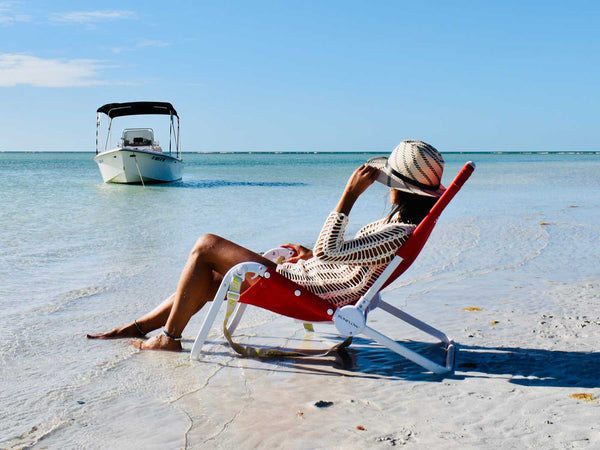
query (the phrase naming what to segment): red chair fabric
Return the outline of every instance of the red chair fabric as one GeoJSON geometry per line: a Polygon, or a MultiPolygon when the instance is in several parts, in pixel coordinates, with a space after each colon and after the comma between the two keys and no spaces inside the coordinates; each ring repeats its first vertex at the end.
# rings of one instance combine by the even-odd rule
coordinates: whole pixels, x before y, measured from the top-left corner
{"type": "Polygon", "coordinates": [[[268,277],[261,277],[259,281],[246,290],[240,297],[239,302],[254,305],[288,317],[307,322],[316,322],[331,321],[335,306],[281,275],[271,269],[267,269],[268,277]]]}

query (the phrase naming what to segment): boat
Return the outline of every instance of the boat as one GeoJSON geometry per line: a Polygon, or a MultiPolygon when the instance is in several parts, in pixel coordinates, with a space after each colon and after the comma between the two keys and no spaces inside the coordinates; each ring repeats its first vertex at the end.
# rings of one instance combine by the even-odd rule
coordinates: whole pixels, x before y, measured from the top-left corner
{"type": "Polygon", "coordinates": [[[96,154],[93,160],[97,163],[104,182],[109,183],[141,184],[162,183],[177,181],[182,178],[184,163],[181,156],[179,133],[179,116],[171,103],[163,102],[127,102],[106,104],[97,109],[96,154]],[[118,117],[135,115],[168,115],[170,119],[169,144],[168,151],[164,151],[154,136],[154,130],[150,128],[125,128],[118,143],[115,148],[108,149],[111,138],[112,120],[118,117]],[[103,140],[101,122],[103,115],[108,116],[108,126],[104,143],[100,149],[103,140]]]}

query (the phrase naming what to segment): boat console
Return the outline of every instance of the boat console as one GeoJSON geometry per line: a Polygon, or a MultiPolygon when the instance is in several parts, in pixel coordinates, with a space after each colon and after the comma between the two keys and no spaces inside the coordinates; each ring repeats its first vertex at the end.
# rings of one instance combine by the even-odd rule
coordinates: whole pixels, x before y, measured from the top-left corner
{"type": "Polygon", "coordinates": [[[152,129],[148,128],[132,128],[123,130],[122,139],[122,147],[128,147],[151,146],[157,145],[159,144],[154,142],[154,134],[152,129]]]}

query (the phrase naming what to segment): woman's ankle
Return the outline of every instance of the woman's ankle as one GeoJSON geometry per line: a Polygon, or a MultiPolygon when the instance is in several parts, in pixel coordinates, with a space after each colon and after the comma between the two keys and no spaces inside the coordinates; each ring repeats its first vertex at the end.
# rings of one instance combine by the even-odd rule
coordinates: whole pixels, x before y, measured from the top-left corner
{"type": "Polygon", "coordinates": [[[148,332],[149,331],[143,331],[146,329],[142,327],[137,320],[134,320],[133,325],[137,332],[139,333],[140,337],[145,337],[148,332]]]}

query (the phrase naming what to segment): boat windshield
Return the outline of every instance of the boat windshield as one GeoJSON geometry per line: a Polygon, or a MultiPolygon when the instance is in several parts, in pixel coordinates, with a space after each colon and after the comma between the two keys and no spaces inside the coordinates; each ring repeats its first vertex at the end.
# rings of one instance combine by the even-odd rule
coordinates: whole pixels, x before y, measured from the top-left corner
{"type": "Polygon", "coordinates": [[[149,146],[154,144],[154,137],[153,130],[149,128],[137,128],[133,129],[125,129],[122,136],[123,142],[123,146],[149,146]]]}

